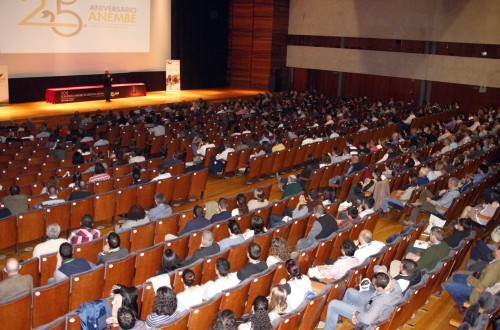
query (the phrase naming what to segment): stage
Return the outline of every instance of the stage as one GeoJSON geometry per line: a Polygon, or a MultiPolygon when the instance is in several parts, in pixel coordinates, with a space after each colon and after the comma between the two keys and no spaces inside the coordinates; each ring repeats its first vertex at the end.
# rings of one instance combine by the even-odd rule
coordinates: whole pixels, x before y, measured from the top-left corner
{"type": "Polygon", "coordinates": [[[143,107],[149,105],[155,105],[169,103],[176,103],[184,101],[194,101],[202,98],[210,103],[218,102],[222,102],[230,98],[248,97],[267,92],[264,90],[229,88],[221,88],[219,89],[209,89],[174,91],[159,91],[147,92],[147,95],[143,97],[138,97],[115,99],[108,103],[104,100],[57,104],[53,104],[42,102],[21,103],[0,107],[0,122],[11,120],[18,122],[23,121],[29,118],[35,122],[39,122],[49,117],[64,115],[71,115],[74,111],[84,112],[100,110],[116,110],[124,108],[143,107]]]}

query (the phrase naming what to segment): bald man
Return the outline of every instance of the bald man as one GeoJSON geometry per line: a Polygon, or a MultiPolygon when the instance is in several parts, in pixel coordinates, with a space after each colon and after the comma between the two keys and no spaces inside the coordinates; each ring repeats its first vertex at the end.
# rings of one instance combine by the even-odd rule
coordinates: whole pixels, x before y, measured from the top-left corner
{"type": "Polygon", "coordinates": [[[7,260],[4,270],[7,274],[8,278],[0,282],[0,301],[4,301],[21,293],[26,291],[30,291],[33,287],[33,278],[29,275],[20,275],[19,271],[21,267],[17,259],[11,258],[7,260]]]}
{"type": "Polygon", "coordinates": [[[355,243],[357,244],[358,248],[354,254],[354,256],[358,259],[361,264],[369,257],[376,254],[382,250],[385,245],[385,243],[379,241],[373,240],[373,235],[371,231],[366,229],[362,230],[358,237],[358,239],[355,243]]]}

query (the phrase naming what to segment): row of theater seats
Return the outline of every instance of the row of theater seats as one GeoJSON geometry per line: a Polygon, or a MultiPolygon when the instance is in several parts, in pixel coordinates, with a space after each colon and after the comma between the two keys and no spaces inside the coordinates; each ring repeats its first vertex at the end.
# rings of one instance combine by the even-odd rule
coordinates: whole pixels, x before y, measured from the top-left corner
{"type": "MultiPolygon", "coordinates": [[[[147,282],[143,284],[135,283],[132,273],[147,265],[151,268],[159,267],[159,261],[164,248],[171,248],[179,252],[189,250],[190,244],[185,241],[178,245],[180,238],[172,242],[156,245],[152,248],[139,251],[136,254],[85,273],[73,276],[70,280],[34,289],[31,299],[29,294],[20,296],[6,304],[0,305],[0,311],[9,313],[9,308],[15,308],[19,312],[23,311],[32,316],[32,325],[37,326],[53,320],[61,328],[73,329],[74,323],[79,324],[78,316],[70,311],[78,307],[77,298],[87,301],[99,298],[100,288],[103,288],[102,296],[106,297],[113,282],[126,285],[137,284],[142,298],[140,304],[142,320],[150,313],[154,297],[154,290],[151,283],[147,282]],[[51,316],[41,310],[44,303],[57,296],[64,307],[66,302],[64,293],[67,293],[68,310],[62,313],[60,309],[51,309],[51,316]],[[156,263],[151,260],[138,265],[139,259],[147,254],[156,256],[156,263]],[[122,273],[128,273],[129,281],[125,277],[122,273]],[[122,278],[116,278],[120,273],[122,278]],[[136,259],[135,263],[130,261],[136,259]]],[[[278,329],[313,329],[318,321],[325,319],[328,302],[334,299],[341,299],[347,288],[356,286],[360,278],[369,277],[373,274],[373,266],[380,264],[389,267],[390,261],[402,258],[410,242],[419,237],[426,223],[423,221],[404,231],[389,243],[383,250],[349,272],[345,277],[327,285],[313,297],[309,298],[298,308],[287,315],[282,316],[278,329]]],[[[252,300],[258,295],[267,295],[271,286],[278,284],[282,278],[288,278],[284,264],[278,264],[265,272],[243,282],[239,286],[224,292],[210,300],[180,315],[175,321],[160,329],[171,329],[182,328],[199,329],[202,324],[206,325],[219,310],[230,309],[239,316],[250,311],[252,300]]],[[[462,263],[475,236],[471,236],[450,253],[450,255],[424,276],[422,282],[413,288],[398,305],[389,320],[379,325],[379,329],[392,329],[402,325],[408,321],[415,310],[424,305],[429,296],[438,290],[442,282],[462,263]]],[[[364,228],[372,229],[379,214],[374,214],[371,218],[336,233],[318,242],[307,250],[294,255],[302,270],[306,274],[308,268],[323,264],[326,259],[339,257],[341,242],[347,238],[353,238],[364,228]]],[[[231,271],[236,271],[246,263],[246,251],[249,241],[229,250],[170,273],[172,287],[176,293],[183,291],[181,279],[183,270],[187,268],[194,270],[199,285],[215,277],[215,260],[219,257],[229,258],[231,265],[231,271]]],[[[273,237],[282,237],[290,241],[290,232],[284,227],[272,230],[261,236],[256,237],[252,240],[262,245],[264,252],[273,237]]],[[[308,216],[287,226],[291,229],[297,223],[311,221],[308,216]]]]}
{"type": "Polygon", "coordinates": [[[83,215],[88,214],[93,215],[96,222],[112,219],[113,217],[127,213],[131,205],[136,204],[148,209],[154,205],[154,195],[159,192],[163,193],[167,202],[172,201],[186,200],[188,198],[201,198],[205,190],[208,174],[208,169],[199,171],[183,174],[166,179],[135,186],[115,190],[91,196],[84,199],[68,202],[32,211],[14,216],[10,216],[0,220],[0,249],[8,248],[19,244],[33,241],[45,237],[45,229],[49,224],[58,223],[63,231],[80,227],[80,222],[83,215]]]}

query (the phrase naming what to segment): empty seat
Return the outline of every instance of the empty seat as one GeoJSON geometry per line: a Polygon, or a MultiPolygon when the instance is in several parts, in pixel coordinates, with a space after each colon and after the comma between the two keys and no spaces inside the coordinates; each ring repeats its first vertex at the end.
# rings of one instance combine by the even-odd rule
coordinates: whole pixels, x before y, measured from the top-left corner
{"type": "Polygon", "coordinates": [[[69,278],[64,280],[44,286],[33,289],[32,296],[32,302],[33,306],[32,315],[32,326],[35,327],[51,322],[69,312],[70,282],[69,278]]]}

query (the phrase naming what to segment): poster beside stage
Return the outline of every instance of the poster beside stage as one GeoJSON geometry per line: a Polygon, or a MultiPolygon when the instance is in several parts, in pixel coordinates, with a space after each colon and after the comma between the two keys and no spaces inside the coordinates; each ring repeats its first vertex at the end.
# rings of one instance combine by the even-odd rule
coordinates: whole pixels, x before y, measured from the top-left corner
{"type": "Polygon", "coordinates": [[[9,104],[9,97],[8,78],[8,69],[7,65],[0,65],[0,106],[7,105],[9,104]]]}
{"type": "Polygon", "coordinates": [[[180,64],[180,60],[167,60],[166,63],[166,91],[180,91],[181,87],[180,64]]]}

